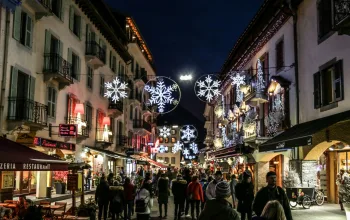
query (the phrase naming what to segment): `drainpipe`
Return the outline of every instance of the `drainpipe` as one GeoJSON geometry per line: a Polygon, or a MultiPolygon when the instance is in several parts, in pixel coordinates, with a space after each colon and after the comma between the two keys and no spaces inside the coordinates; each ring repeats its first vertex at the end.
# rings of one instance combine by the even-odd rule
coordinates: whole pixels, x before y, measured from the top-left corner
{"type": "MultiPolygon", "coordinates": [[[[5,27],[5,31],[4,48],[3,61],[2,65],[3,65],[1,77],[1,84],[0,103],[0,134],[2,134],[2,129],[4,114],[4,102],[6,83],[7,70],[8,54],[8,49],[10,33],[9,34],[10,24],[10,15],[11,13],[7,10],[5,8],[5,14],[6,20],[5,27]]],[[[2,10],[0,7],[0,19],[2,14],[2,10]]]]}

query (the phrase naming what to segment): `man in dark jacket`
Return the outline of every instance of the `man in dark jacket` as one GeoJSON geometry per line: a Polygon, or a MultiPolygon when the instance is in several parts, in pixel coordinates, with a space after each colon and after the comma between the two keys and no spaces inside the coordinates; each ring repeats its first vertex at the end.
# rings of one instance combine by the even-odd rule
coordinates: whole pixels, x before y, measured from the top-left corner
{"type": "Polygon", "coordinates": [[[109,186],[106,180],[106,176],[102,176],[99,184],[97,187],[95,194],[95,200],[98,205],[99,209],[98,216],[98,220],[101,220],[102,218],[102,211],[103,213],[104,220],[107,220],[107,214],[108,206],[110,198],[109,191],[109,186]]]}
{"type": "Polygon", "coordinates": [[[167,175],[163,173],[162,175],[161,173],[161,177],[158,181],[158,199],[160,218],[162,218],[162,205],[164,205],[164,209],[165,213],[164,218],[168,217],[167,216],[168,205],[169,189],[169,179],[165,176],[167,175]]]}
{"type": "Polygon", "coordinates": [[[277,176],[275,172],[271,171],[266,174],[266,180],[268,184],[267,186],[260,189],[256,195],[255,199],[253,203],[253,210],[257,216],[260,216],[264,208],[268,201],[275,200],[279,201],[280,203],[283,207],[287,220],[292,220],[292,216],[288,198],[287,198],[286,194],[282,188],[278,186],[276,186],[276,182],[277,176]]]}
{"type": "Polygon", "coordinates": [[[175,220],[180,220],[181,216],[181,213],[184,208],[184,204],[186,199],[187,181],[183,179],[181,174],[177,174],[177,179],[172,181],[172,192],[174,196],[175,212],[174,217],[175,215],[175,220]]]}
{"type": "Polygon", "coordinates": [[[131,182],[130,178],[127,177],[123,186],[124,190],[124,202],[124,218],[125,220],[128,219],[130,220],[133,212],[133,208],[134,200],[136,192],[136,188],[135,187],[131,182]]]}
{"type": "MultiPolygon", "coordinates": [[[[187,183],[186,188],[192,180],[191,173],[190,175],[190,171],[187,167],[186,169],[185,167],[183,179],[186,180],[187,183]]],[[[187,197],[186,199],[185,214],[187,217],[191,217],[188,214],[190,205],[190,201],[187,197]]]]}
{"type": "Polygon", "coordinates": [[[236,196],[238,200],[238,206],[237,211],[241,213],[241,220],[245,220],[247,215],[247,220],[252,220],[252,205],[254,198],[254,187],[252,183],[251,184],[252,177],[251,179],[250,173],[244,172],[243,174],[243,178],[242,182],[237,184],[235,188],[236,196]]]}
{"type": "Polygon", "coordinates": [[[228,200],[231,196],[230,187],[228,183],[224,181],[223,181],[216,184],[215,189],[216,198],[207,201],[203,210],[200,214],[198,220],[239,220],[239,215],[232,207],[232,206],[228,200]]]}

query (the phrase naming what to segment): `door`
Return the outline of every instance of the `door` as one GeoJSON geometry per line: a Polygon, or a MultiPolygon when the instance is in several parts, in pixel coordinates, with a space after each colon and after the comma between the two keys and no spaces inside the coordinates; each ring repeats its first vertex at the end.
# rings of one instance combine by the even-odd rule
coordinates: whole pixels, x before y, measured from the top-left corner
{"type": "Polygon", "coordinates": [[[34,106],[30,106],[30,102],[28,99],[28,95],[29,87],[28,89],[29,81],[29,76],[26,74],[22,72],[18,71],[17,86],[17,96],[15,101],[16,111],[16,120],[27,120],[29,116],[28,113],[28,109],[34,106]]]}

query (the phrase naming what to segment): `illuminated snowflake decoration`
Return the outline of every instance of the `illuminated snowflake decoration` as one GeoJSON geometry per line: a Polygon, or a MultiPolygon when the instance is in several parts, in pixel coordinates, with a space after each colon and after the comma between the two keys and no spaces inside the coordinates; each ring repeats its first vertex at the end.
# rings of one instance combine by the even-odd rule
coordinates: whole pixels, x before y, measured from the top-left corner
{"type": "Polygon", "coordinates": [[[124,82],[123,82],[117,77],[111,82],[105,82],[106,94],[105,92],[104,97],[107,97],[112,99],[112,101],[116,103],[118,100],[119,102],[121,98],[125,98],[128,96],[126,92],[127,86],[128,84],[124,82]]]}
{"type": "Polygon", "coordinates": [[[243,97],[244,95],[242,91],[240,91],[240,86],[246,84],[245,81],[245,75],[242,74],[242,75],[238,72],[234,72],[233,74],[232,72],[230,76],[231,80],[232,80],[231,85],[236,86],[236,100],[237,102],[241,102],[243,101],[243,97]]]}
{"type": "Polygon", "coordinates": [[[198,154],[198,147],[196,143],[192,142],[190,145],[190,150],[191,148],[194,154],[198,154]]]}
{"type": "Polygon", "coordinates": [[[163,126],[163,127],[159,129],[160,133],[160,135],[161,137],[166,138],[170,136],[170,128],[169,127],[163,126]]]}
{"type": "Polygon", "coordinates": [[[185,148],[183,151],[183,156],[184,154],[185,158],[189,158],[187,157],[190,156],[190,152],[188,148],[185,148]]]}
{"type": "Polygon", "coordinates": [[[195,127],[191,125],[185,125],[187,126],[183,126],[180,131],[181,135],[181,140],[187,143],[187,142],[194,141],[197,137],[197,131],[195,127]]]}
{"type": "Polygon", "coordinates": [[[196,83],[196,87],[198,87],[197,96],[199,98],[203,101],[210,102],[214,100],[214,98],[218,97],[220,94],[220,81],[216,79],[213,79],[211,75],[207,75],[203,81],[199,79],[198,79],[196,83]]]}
{"type": "Polygon", "coordinates": [[[163,145],[160,145],[159,149],[158,150],[159,153],[164,153],[168,152],[168,147],[163,145]]]}
{"type": "Polygon", "coordinates": [[[178,152],[179,151],[181,151],[183,147],[183,143],[182,143],[178,141],[176,142],[178,143],[175,143],[172,149],[172,151],[174,154],[178,152]]]}
{"type": "Polygon", "coordinates": [[[180,90],[178,84],[174,81],[166,77],[156,77],[157,81],[156,80],[156,85],[155,87],[147,83],[145,87],[144,86],[144,91],[145,91],[149,92],[150,96],[150,98],[146,101],[146,105],[149,106],[156,105],[159,112],[160,113],[166,113],[165,110],[168,105],[173,106],[172,110],[173,109],[178,105],[181,95],[180,90]],[[173,84],[169,86],[166,85],[163,78],[170,80],[173,84]],[[177,100],[174,96],[174,93],[179,93],[178,98],[177,100]]]}
{"type": "Polygon", "coordinates": [[[259,91],[263,91],[261,90],[265,89],[265,85],[264,76],[263,67],[260,59],[258,59],[257,64],[257,77],[256,90],[259,91]]]}

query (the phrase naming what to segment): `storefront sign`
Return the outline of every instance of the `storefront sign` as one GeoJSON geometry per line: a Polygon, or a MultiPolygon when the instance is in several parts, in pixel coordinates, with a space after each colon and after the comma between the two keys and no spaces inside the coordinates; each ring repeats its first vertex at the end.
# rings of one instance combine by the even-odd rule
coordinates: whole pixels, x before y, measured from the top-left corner
{"type": "Polygon", "coordinates": [[[45,164],[47,165],[42,164],[32,163],[25,163],[21,164],[19,163],[0,163],[0,171],[3,170],[50,170],[50,164],[45,164]]]}
{"type": "Polygon", "coordinates": [[[78,174],[68,174],[67,177],[67,190],[77,190],[78,188],[78,174]]]}
{"type": "Polygon", "coordinates": [[[59,124],[59,135],[63,137],[76,137],[77,135],[77,127],[76,125],[68,124],[59,124]]]}
{"type": "Polygon", "coordinates": [[[43,138],[37,137],[35,137],[34,140],[33,144],[36,146],[39,146],[51,148],[55,148],[59,149],[75,151],[75,144],[60,142],[52,140],[48,140],[43,138]]]}
{"type": "Polygon", "coordinates": [[[305,136],[307,137],[294,138],[296,139],[281,141],[269,144],[268,141],[266,144],[262,144],[259,148],[259,152],[275,151],[279,150],[288,149],[301,146],[307,146],[312,145],[312,137],[310,136],[305,136]]]}

